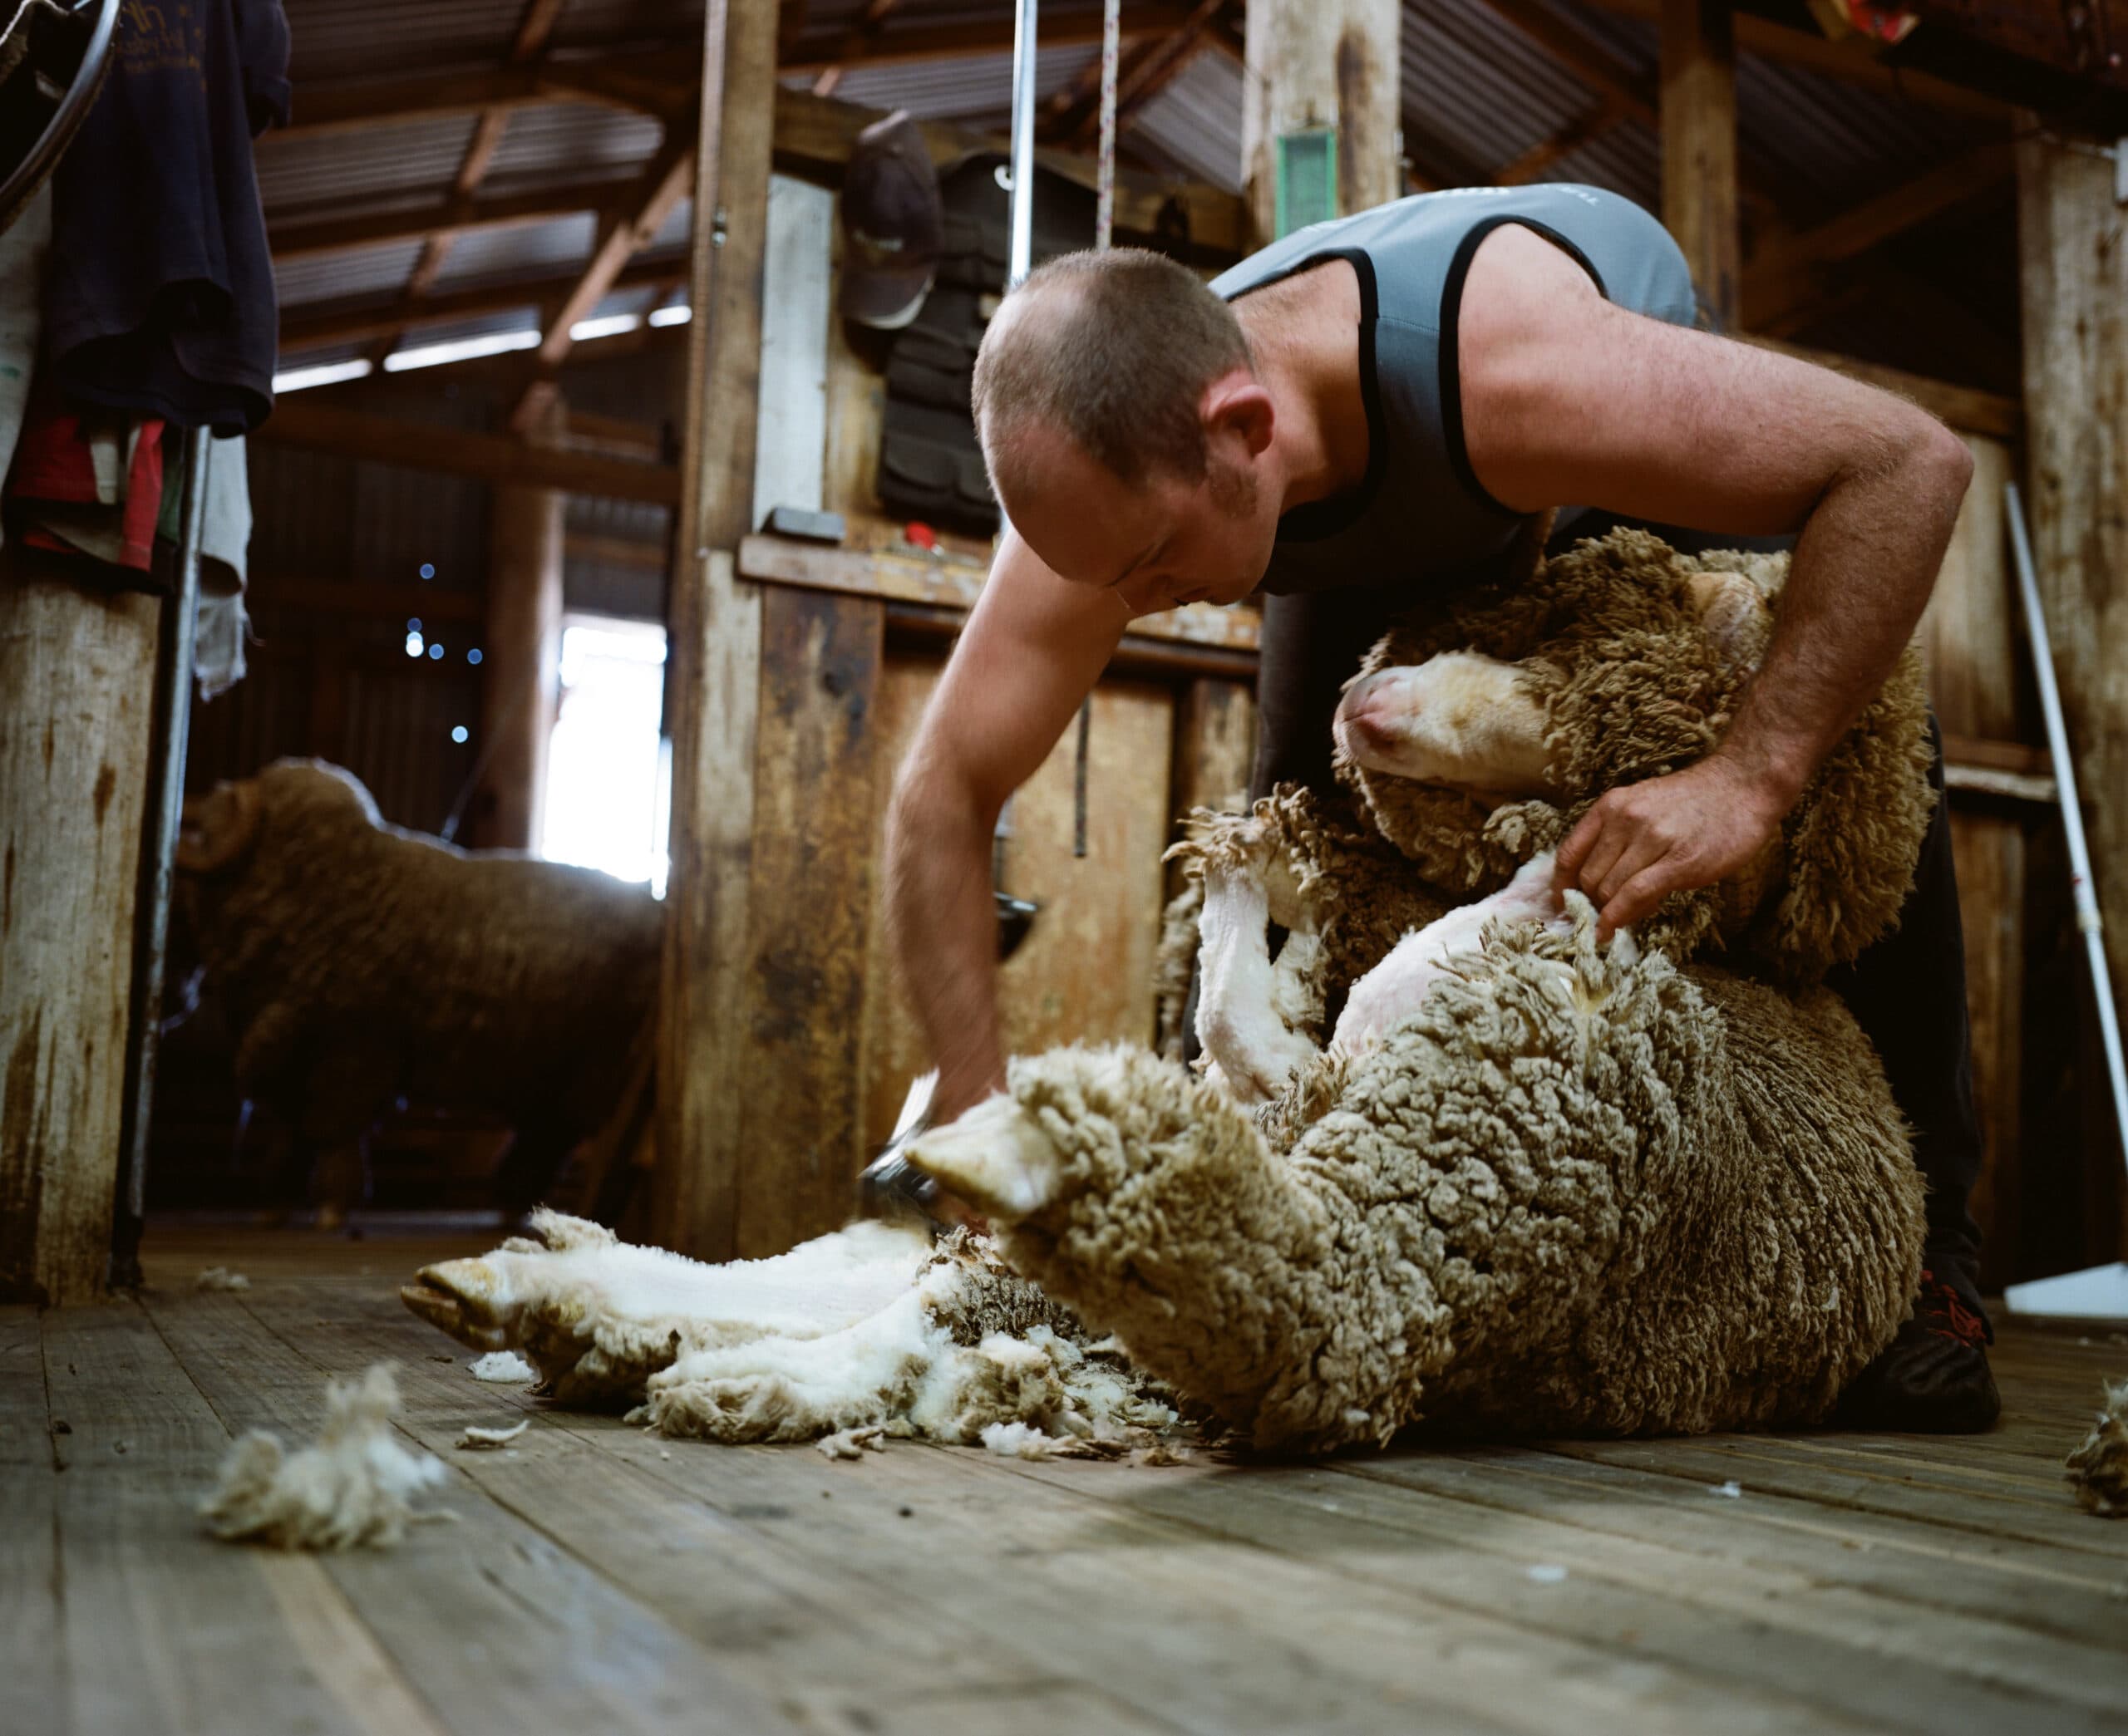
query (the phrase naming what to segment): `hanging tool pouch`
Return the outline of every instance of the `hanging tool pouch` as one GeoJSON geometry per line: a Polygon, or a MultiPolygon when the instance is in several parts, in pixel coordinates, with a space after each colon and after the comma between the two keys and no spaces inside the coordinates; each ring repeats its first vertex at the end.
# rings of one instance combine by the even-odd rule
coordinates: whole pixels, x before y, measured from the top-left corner
{"type": "MultiPolygon", "coordinates": [[[[877,489],[884,506],[893,514],[978,535],[990,535],[998,529],[999,513],[990,491],[974,428],[970,399],[973,366],[990,311],[1005,291],[1009,259],[1010,201],[1003,175],[1008,160],[997,154],[977,152],[941,176],[945,241],[933,288],[913,322],[897,334],[889,355],[877,489]]],[[[1091,192],[1048,171],[1037,170],[1032,254],[1035,262],[1092,245],[1096,198],[1091,192]]]]}

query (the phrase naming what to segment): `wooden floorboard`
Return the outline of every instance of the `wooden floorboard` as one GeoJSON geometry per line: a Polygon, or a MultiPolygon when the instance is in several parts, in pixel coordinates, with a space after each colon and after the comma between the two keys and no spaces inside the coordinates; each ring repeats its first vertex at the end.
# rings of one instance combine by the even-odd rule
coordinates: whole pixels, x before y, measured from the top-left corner
{"type": "Polygon", "coordinates": [[[394,1291],[413,1266],[492,1240],[192,1231],[150,1235],[143,1299],[43,1315],[0,1309],[0,1729],[435,1736],[553,1729],[919,1733],[1254,1730],[2076,1732],[2128,1729],[2128,1528],[2076,1508],[2060,1461],[2088,1426],[2102,1379],[2128,1377],[2128,1334],[2003,1329],[1995,1356],[2007,1415],[1993,1434],[1970,1439],[1825,1434],[1528,1445],[1416,1444],[1307,1466],[1200,1457],[1179,1470],[1021,1461],[903,1444],[848,1465],[802,1448],[735,1449],[658,1440],[609,1417],[554,1412],[522,1388],[475,1382],[467,1354],[405,1313],[394,1291]],[[215,1543],[195,1510],[233,1433],[259,1426],[307,1442],[321,1420],[323,1379],[384,1358],[401,1365],[404,1438],[437,1453],[455,1473],[431,1502],[455,1518],[419,1527],[399,1549],[318,1558],[215,1543]],[[457,1452],[464,1424],[526,1419],[530,1428],[504,1453],[457,1452]],[[198,1292],[193,1275],[218,1263],[249,1274],[246,1291],[198,1292]]]}

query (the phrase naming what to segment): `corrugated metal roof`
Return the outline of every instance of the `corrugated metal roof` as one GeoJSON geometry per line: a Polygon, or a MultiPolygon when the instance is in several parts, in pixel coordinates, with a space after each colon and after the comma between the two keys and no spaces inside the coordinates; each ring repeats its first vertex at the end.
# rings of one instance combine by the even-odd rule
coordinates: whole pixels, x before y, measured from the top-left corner
{"type": "Polygon", "coordinates": [[[1195,57],[1179,75],[1140,110],[1128,139],[1133,150],[1149,146],[1165,166],[1227,190],[1239,192],[1242,183],[1240,140],[1245,75],[1240,64],[1225,53],[1205,52],[1195,57]]]}
{"type": "MultiPolygon", "coordinates": [[[[1407,0],[1401,46],[1400,88],[1407,154],[1422,177],[1449,184],[1485,180],[1595,109],[1599,100],[1583,77],[1480,0],[1407,0]]],[[[1740,136],[1746,172],[1796,227],[1808,225],[1943,160],[1978,135],[1972,120],[1746,54],[1739,71],[1740,136]]],[[[498,62],[515,35],[524,0],[288,0],[299,96],[303,82],[498,62]]],[[[441,197],[461,160],[472,123],[462,115],[260,145],[261,194],[270,213],[352,209],[441,197]]],[[[497,196],[605,178],[623,184],[658,148],[655,120],[587,103],[559,102],[514,111],[482,189],[497,196]]],[[[1216,47],[1200,53],[1139,116],[1126,146],[1135,159],[1232,189],[1238,187],[1244,67],[1216,47]]],[[[1001,52],[924,62],[875,63],[848,68],[835,93],[847,101],[1001,130],[1009,119],[1011,54],[1001,52]]],[[[470,233],[454,243],[437,287],[558,274],[589,258],[595,237],[593,219],[584,215],[470,233]]],[[[567,0],[552,42],[563,53],[688,40],[702,14],[694,0],[567,0]]],[[[1589,181],[1659,208],[1659,143],[1648,126],[1615,124],[1542,170],[1547,177],[1589,181]]],[[[297,262],[279,273],[284,307],[394,293],[419,251],[408,243],[297,262]]],[[[1578,0],[1536,0],[1602,50],[1652,96],[1658,85],[1658,41],[1653,24],[1578,0]]],[[[1010,16],[998,0],[904,0],[876,27],[889,44],[897,32],[1010,16]]],[[[1096,49],[1083,42],[1042,52],[1037,84],[1045,97],[1065,89],[1092,65],[1096,49]]],[[[807,36],[830,35],[858,22],[866,0],[820,0],[809,9],[807,36]]],[[[692,214],[684,204],[667,219],[656,248],[675,256],[685,248],[692,214]]],[[[1044,22],[1084,23],[1092,7],[1047,7],[1044,22]]]]}

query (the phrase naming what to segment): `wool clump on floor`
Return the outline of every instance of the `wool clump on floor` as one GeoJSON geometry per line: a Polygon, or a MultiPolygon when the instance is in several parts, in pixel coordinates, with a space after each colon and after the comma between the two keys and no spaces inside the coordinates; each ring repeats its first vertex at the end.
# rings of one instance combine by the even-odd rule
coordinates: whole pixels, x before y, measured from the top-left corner
{"type": "Polygon", "coordinates": [[[470,1366],[475,1379],[490,1384],[531,1384],[539,1378],[537,1370],[520,1355],[512,1350],[490,1352],[476,1358],[470,1366]]]}
{"type": "Polygon", "coordinates": [[[2066,1474],[2080,1504],[2097,1516],[2110,1517],[2128,1517],[2128,1379],[2106,1384],[2102,1391],[2102,1405],[2087,1436],[2066,1458],[2066,1474]]]}
{"type": "Polygon", "coordinates": [[[394,1545],[416,1517],[412,1498],[446,1479],[446,1468],[431,1455],[406,1448],[395,1438],[392,1420],[400,1407],[396,1379],[389,1365],[377,1364],[356,1381],[331,1380],[328,1385],[325,1424],[317,1443],[290,1453],[275,1434],[251,1430],[233,1444],[220,1468],[216,1488],[200,1508],[216,1536],[225,1540],[255,1542],[285,1549],[337,1550],[394,1545]]]}

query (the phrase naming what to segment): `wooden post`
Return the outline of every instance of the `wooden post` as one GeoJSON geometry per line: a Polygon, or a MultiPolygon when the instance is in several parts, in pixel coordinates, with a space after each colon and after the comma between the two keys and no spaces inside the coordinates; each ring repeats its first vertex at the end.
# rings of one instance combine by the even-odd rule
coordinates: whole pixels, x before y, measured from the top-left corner
{"type": "Polygon", "coordinates": [[[1735,330],[1739,312],[1741,278],[1734,44],[1729,0],[1662,0],[1660,116],[1663,168],[1663,220],[1684,253],[1698,289],[1725,330],[1735,330]]]}
{"type": "Polygon", "coordinates": [[[1247,64],[1243,120],[1243,160],[1255,244],[1275,239],[1276,140],[1283,134],[1334,127],[1337,135],[1337,191],[1341,214],[1349,214],[1396,199],[1401,194],[1398,0],[1259,0],[1247,9],[1245,32],[1247,64]]]}
{"type": "MultiPolygon", "coordinates": [[[[2116,166],[2089,140],[2062,140],[2034,129],[2017,144],[2025,400],[2033,551],[2079,786],[2085,795],[2086,829],[2116,994],[2128,991],[2128,444],[2121,432],[2128,413],[2128,211],[2116,199],[2116,166]]],[[[2111,1137],[2099,1134],[2090,1162],[2112,1162],[2111,1137]]]]}
{"type": "Polygon", "coordinates": [[[666,953],[658,1065],[660,1151],[652,1219],[658,1239],[701,1258],[728,1258],[736,1247],[746,1035],[741,991],[749,952],[756,729],[760,699],[761,616],[759,586],[736,577],[735,551],[746,530],[754,482],[767,208],[776,90],[776,0],[711,0],[706,11],[701,131],[694,202],[688,411],[668,650],[672,663],[672,792],[666,953]]]}
{"type": "MultiPolygon", "coordinates": [[[[539,845],[549,741],[559,701],[566,495],[553,488],[509,483],[495,489],[482,669],[481,738],[487,764],[474,806],[474,840],[486,848],[534,851],[539,845]]],[[[535,445],[559,446],[566,417],[559,397],[544,396],[525,437],[535,445]]]]}
{"type": "Polygon", "coordinates": [[[124,1102],[135,905],[146,799],[160,615],[159,599],[138,592],[102,594],[76,588],[45,557],[15,546],[0,555],[0,1301],[59,1303],[94,1297],[106,1281],[124,1102]]]}

